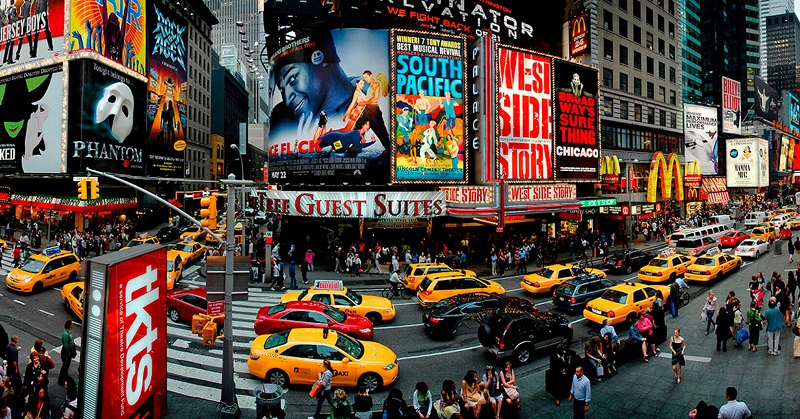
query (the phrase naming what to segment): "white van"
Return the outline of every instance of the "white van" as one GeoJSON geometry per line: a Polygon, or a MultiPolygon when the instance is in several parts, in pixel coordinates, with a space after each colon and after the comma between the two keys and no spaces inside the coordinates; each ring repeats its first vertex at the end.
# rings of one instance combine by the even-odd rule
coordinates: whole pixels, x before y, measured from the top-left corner
{"type": "Polygon", "coordinates": [[[697,238],[708,237],[712,239],[713,241],[718,242],[721,237],[731,230],[730,226],[723,224],[714,224],[712,225],[677,231],[668,237],[667,241],[669,246],[674,247],[676,246],[678,241],[685,240],[689,240],[697,238]]]}
{"type": "Polygon", "coordinates": [[[766,212],[760,211],[754,211],[748,213],[745,218],[744,223],[746,227],[755,227],[760,223],[766,220],[767,216],[766,212]]]}
{"type": "Polygon", "coordinates": [[[725,214],[720,215],[714,215],[708,218],[711,225],[715,225],[720,224],[725,226],[729,228],[733,228],[734,224],[734,220],[730,217],[732,216],[725,214]]]}
{"type": "Polygon", "coordinates": [[[770,221],[775,227],[779,228],[791,218],[792,217],[788,214],[783,214],[777,215],[770,220],[770,221]]]}

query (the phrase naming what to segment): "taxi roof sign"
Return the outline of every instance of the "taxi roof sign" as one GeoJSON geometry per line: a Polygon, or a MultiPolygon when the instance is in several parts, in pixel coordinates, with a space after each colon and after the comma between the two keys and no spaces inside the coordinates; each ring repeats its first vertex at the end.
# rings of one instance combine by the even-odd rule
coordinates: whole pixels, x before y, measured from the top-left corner
{"type": "Polygon", "coordinates": [[[50,246],[52,247],[45,248],[42,253],[46,256],[51,256],[57,254],[61,252],[61,250],[60,246],[50,246]]]}
{"type": "Polygon", "coordinates": [[[344,289],[343,281],[339,280],[315,280],[314,288],[318,290],[334,290],[339,291],[344,289]]]}
{"type": "Polygon", "coordinates": [[[662,251],[659,255],[661,257],[668,257],[673,255],[676,254],[676,249],[671,247],[662,251]]]}
{"type": "Polygon", "coordinates": [[[708,249],[705,254],[705,255],[710,256],[712,256],[720,253],[721,252],[719,248],[718,247],[715,247],[708,249]]]}

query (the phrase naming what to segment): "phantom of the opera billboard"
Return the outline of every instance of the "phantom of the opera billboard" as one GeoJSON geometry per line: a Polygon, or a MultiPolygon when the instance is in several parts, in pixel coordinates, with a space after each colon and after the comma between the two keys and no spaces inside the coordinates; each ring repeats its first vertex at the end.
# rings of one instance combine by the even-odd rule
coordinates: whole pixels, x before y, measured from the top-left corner
{"type": "Polygon", "coordinates": [[[741,85],[738,81],[730,79],[726,77],[722,77],[722,129],[723,133],[737,134],[741,134],[740,120],[741,92],[741,85]]]}
{"type": "Polygon", "coordinates": [[[63,82],[64,74],[62,64],[39,68],[0,78],[0,113],[6,122],[0,131],[0,173],[59,173],[63,171],[62,166],[62,133],[64,121],[62,117],[64,86],[63,82]]]}
{"type": "Polygon", "coordinates": [[[147,5],[150,11],[148,20],[149,34],[148,44],[149,52],[147,119],[147,172],[148,176],[173,177],[183,176],[184,157],[187,117],[187,96],[188,92],[187,71],[187,22],[167,8],[152,1],[147,5]]]}
{"type": "Polygon", "coordinates": [[[555,59],[553,63],[554,97],[555,143],[555,178],[561,180],[597,180],[599,176],[600,155],[598,101],[598,71],[593,68],[555,59]]]}
{"type": "Polygon", "coordinates": [[[391,144],[392,138],[389,131],[392,108],[390,101],[389,30],[341,29],[329,31],[319,31],[291,42],[272,55],[268,98],[271,102],[269,142],[269,178],[271,183],[317,182],[338,184],[343,183],[385,183],[389,181],[391,144]]]}
{"type": "Polygon", "coordinates": [[[741,187],[755,188],[769,185],[768,144],[766,140],[758,138],[741,138],[739,139],[726,139],[727,157],[726,155],[727,181],[728,187],[736,188],[741,187]]]}
{"type": "Polygon", "coordinates": [[[461,37],[395,30],[392,34],[391,45],[392,50],[391,63],[393,68],[394,106],[392,154],[393,162],[393,182],[400,183],[434,182],[439,183],[466,183],[467,163],[465,148],[465,97],[466,40],[461,37]]]}
{"type": "Polygon", "coordinates": [[[132,78],[94,60],[83,59],[69,61],[70,85],[74,87],[69,92],[68,167],[69,172],[81,172],[89,168],[105,171],[135,175],[144,175],[145,117],[146,83],[132,78]]]}
{"type": "Polygon", "coordinates": [[[62,55],[64,47],[64,0],[4,0],[0,6],[0,52],[3,58],[0,72],[4,72],[22,65],[52,58],[62,55]]]}
{"type": "Polygon", "coordinates": [[[719,128],[717,118],[717,112],[716,108],[697,105],[684,104],[684,116],[685,154],[687,162],[698,161],[703,175],[714,175],[718,174],[718,138],[719,128]]]}
{"type": "Polygon", "coordinates": [[[146,76],[146,66],[147,43],[145,15],[146,0],[72,0],[70,7],[70,52],[93,51],[125,66],[141,74],[146,76]]]}

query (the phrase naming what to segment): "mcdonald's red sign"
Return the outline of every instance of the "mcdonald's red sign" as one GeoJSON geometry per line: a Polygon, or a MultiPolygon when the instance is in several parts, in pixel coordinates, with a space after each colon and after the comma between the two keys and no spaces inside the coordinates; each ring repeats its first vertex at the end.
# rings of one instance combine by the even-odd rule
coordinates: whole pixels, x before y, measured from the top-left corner
{"type": "Polygon", "coordinates": [[[588,52],[589,48],[589,32],[588,28],[589,22],[589,17],[588,13],[584,12],[571,19],[570,24],[570,48],[571,58],[588,52]]]}

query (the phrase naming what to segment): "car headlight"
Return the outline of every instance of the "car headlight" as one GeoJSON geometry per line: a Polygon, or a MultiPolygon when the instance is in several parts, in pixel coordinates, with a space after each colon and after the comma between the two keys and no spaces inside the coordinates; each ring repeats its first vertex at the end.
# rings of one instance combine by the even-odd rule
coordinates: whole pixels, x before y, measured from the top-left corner
{"type": "Polygon", "coordinates": [[[393,363],[384,366],[383,369],[388,371],[394,369],[396,366],[397,365],[393,363]]]}
{"type": "Polygon", "coordinates": [[[19,278],[20,282],[25,283],[29,283],[32,279],[32,277],[28,276],[26,277],[19,278]]]}
{"type": "Polygon", "coordinates": [[[389,314],[391,314],[392,313],[394,309],[392,308],[388,309],[384,309],[383,312],[389,314]]]}
{"type": "Polygon", "coordinates": [[[364,333],[370,333],[371,331],[371,329],[369,328],[363,328],[359,329],[359,332],[364,333]]]}

